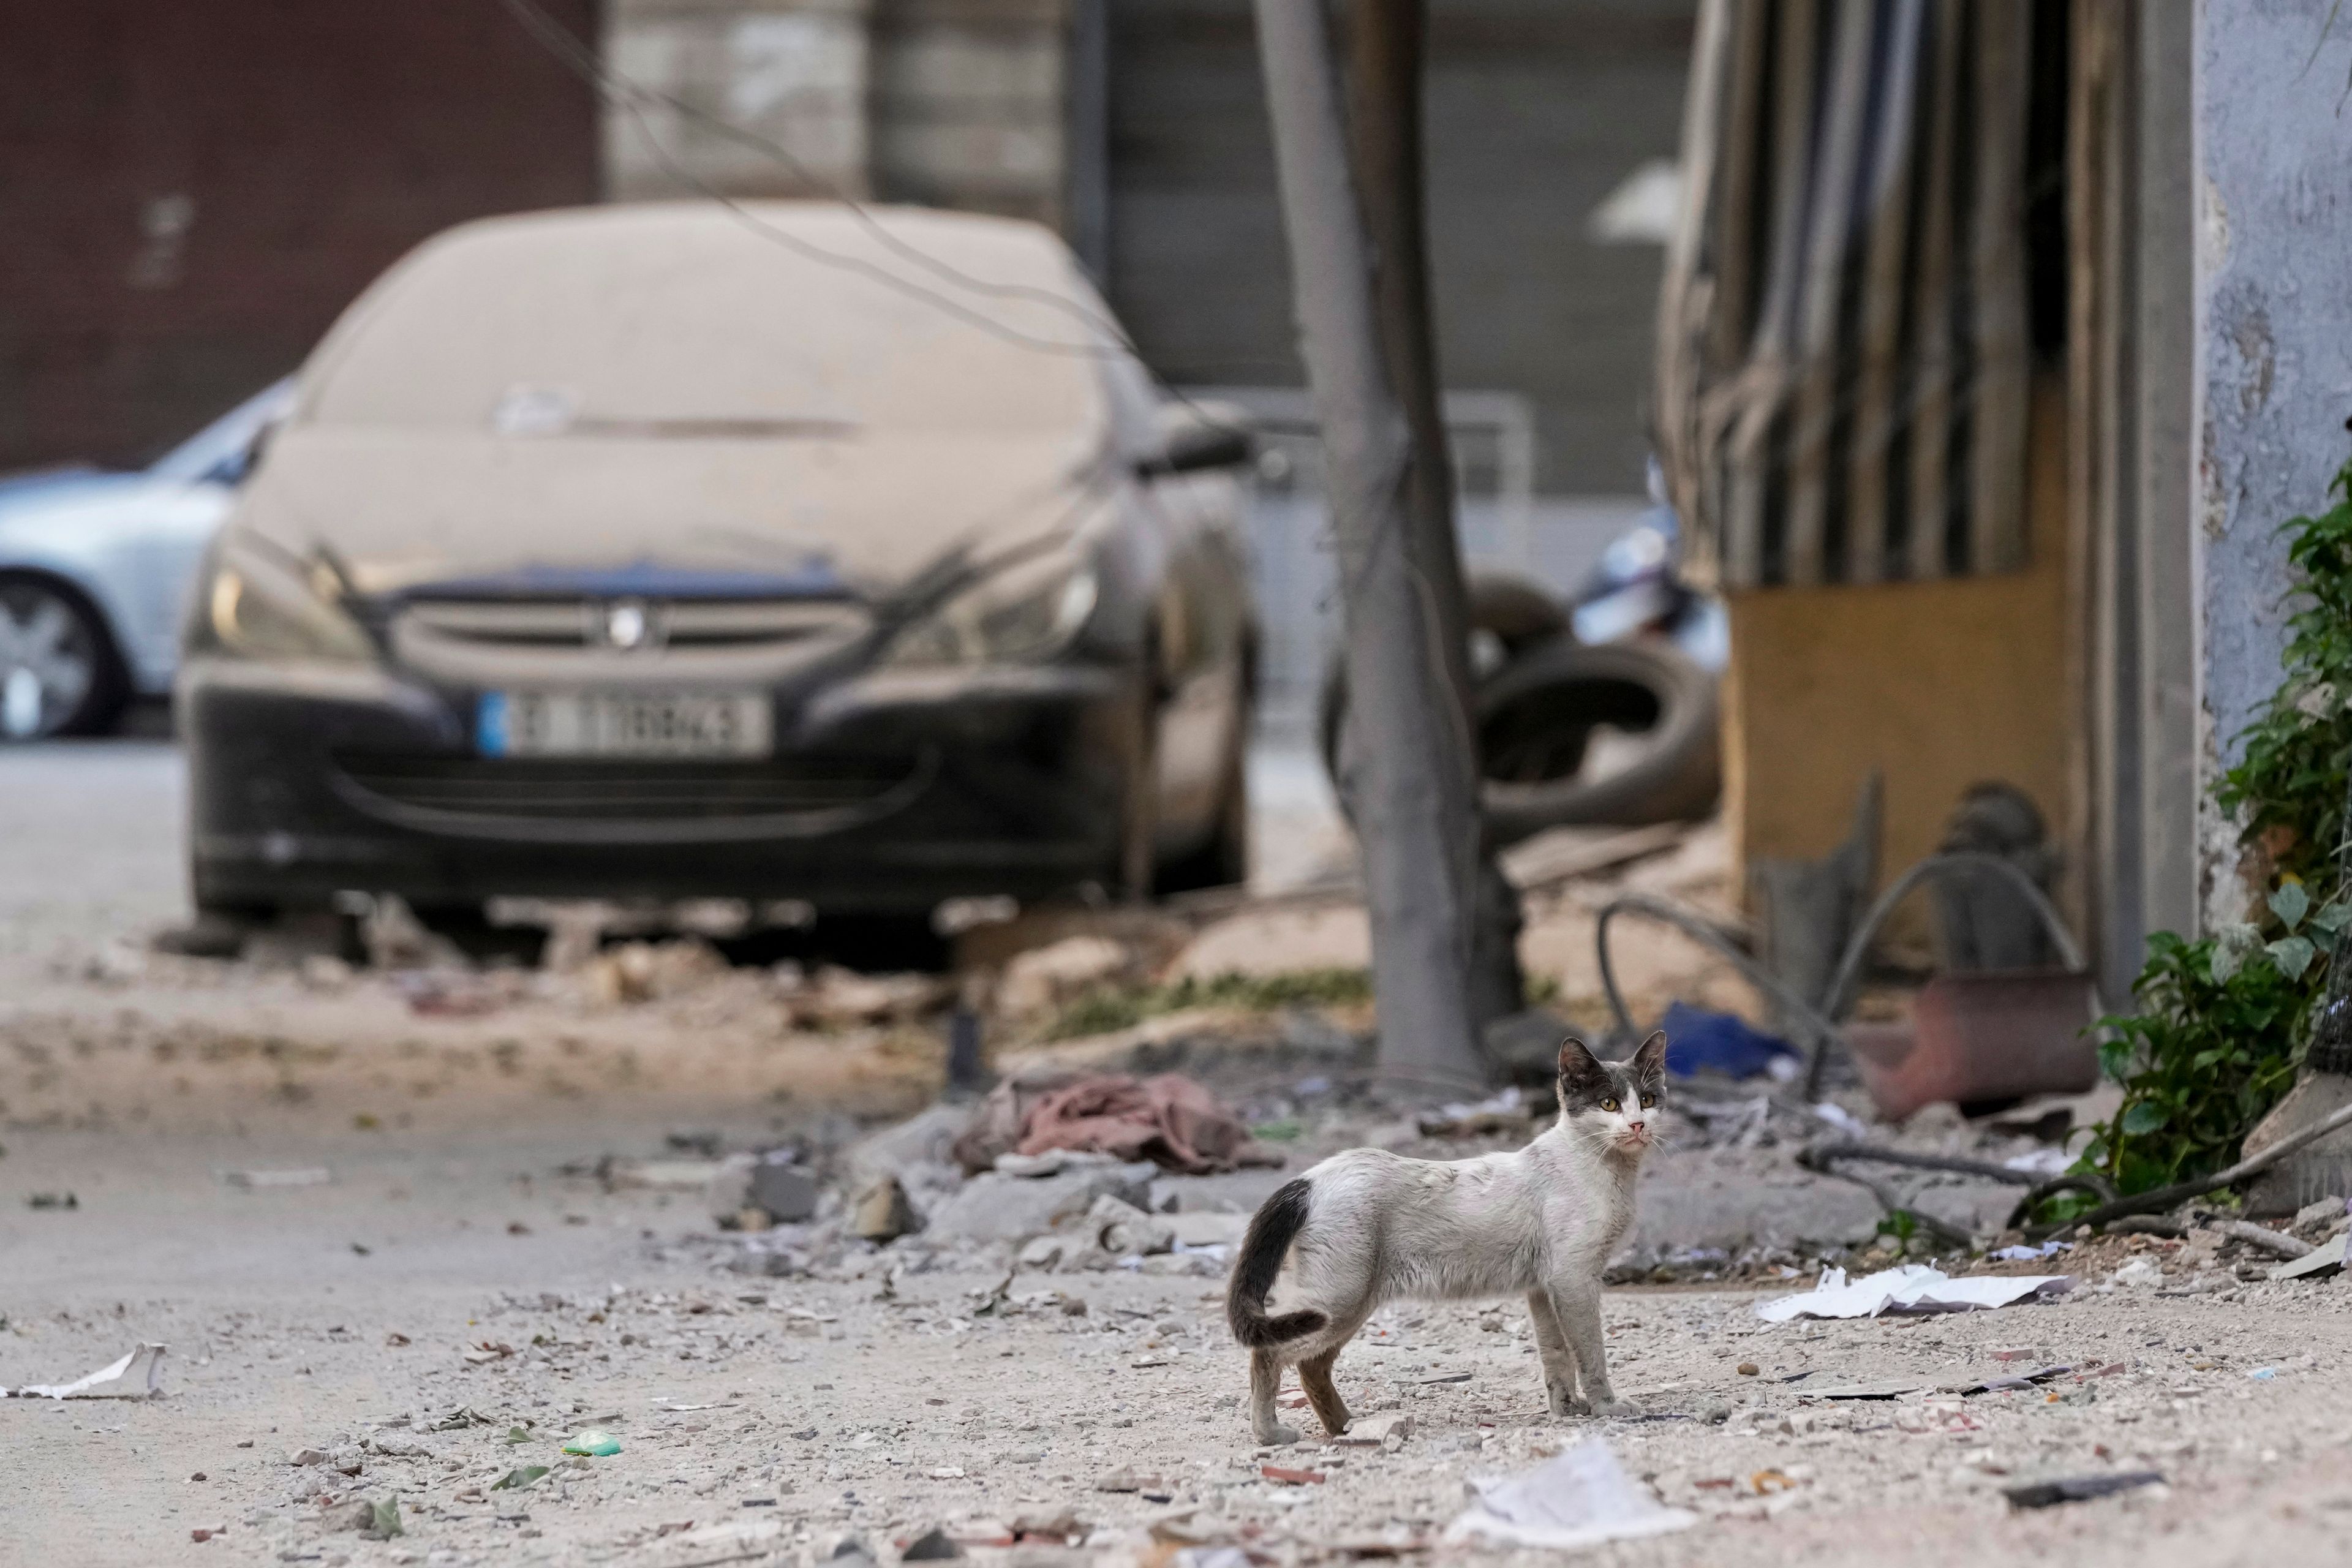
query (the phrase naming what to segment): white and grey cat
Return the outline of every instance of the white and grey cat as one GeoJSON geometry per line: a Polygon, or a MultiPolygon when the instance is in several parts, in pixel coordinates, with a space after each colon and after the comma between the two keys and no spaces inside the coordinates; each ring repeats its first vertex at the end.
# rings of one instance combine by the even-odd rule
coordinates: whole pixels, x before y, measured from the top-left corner
{"type": "Polygon", "coordinates": [[[1284,1365],[1297,1364],[1306,1395],[1328,1433],[1340,1435],[1351,1418],[1331,1379],[1338,1354],[1380,1305],[1397,1299],[1453,1300],[1525,1295],[1530,1313],[1552,1415],[1636,1415],[1612,1393],[1607,1373],[1600,1304],[1602,1269],[1633,1218],[1633,1182],[1642,1158],[1654,1143],[1664,1091],[1665,1036],[1654,1033],[1628,1062],[1604,1063],[1573,1037],[1559,1048],[1559,1120],[1522,1150],[1446,1163],[1413,1159],[1375,1149],[1353,1149],[1322,1162],[1274,1193],[1253,1217],[1228,1289],[1228,1324],[1251,1354],[1251,1414],[1256,1442],[1294,1443],[1298,1434],[1276,1421],[1276,1396],[1284,1365]]]}

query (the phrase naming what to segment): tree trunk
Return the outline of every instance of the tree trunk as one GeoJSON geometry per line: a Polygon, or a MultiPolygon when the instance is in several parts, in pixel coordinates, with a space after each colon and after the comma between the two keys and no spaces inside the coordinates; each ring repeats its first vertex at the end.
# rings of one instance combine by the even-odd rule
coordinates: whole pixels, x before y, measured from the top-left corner
{"type": "MultiPolygon", "coordinates": [[[[1357,195],[1370,236],[1376,316],[1382,354],[1411,437],[1405,488],[1407,554],[1427,584],[1446,654],[1446,670],[1474,769],[1475,753],[1466,602],[1427,264],[1423,91],[1427,0],[1353,0],[1349,49],[1349,121],[1357,195]]],[[[1516,945],[1523,923],[1517,892],[1500,871],[1483,833],[1476,851],[1478,888],[1473,906],[1469,994],[1474,1028],[1524,1008],[1525,986],[1516,945]]]]}
{"type": "Polygon", "coordinates": [[[1325,447],[1343,605],[1354,757],[1349,763],[1371,921],[1381,1074],[1400,1086],[1438,1092],[1481,1087],[1487,1076],[1474,1032],[1470,976],[1479,862],[1475,781],[1463,693],[1464,616],[1458,560],[1448,580],[1419,561],[1408,503],[1414,446],[1378,332],[1370,237],[1357,200],[1322,0],[1257,0],[1256,8],[1301,342],[1325,447]]]}

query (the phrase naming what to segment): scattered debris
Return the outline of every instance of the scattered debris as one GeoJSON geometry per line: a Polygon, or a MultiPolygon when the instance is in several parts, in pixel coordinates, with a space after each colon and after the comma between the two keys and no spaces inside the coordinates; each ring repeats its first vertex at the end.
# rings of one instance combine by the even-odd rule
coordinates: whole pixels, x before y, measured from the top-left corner
{"type": "Polygon", "coordinates": [[[1955,1391],[1967,1394],[2021,1390],[2053,1381],[2076,1370],[2070,1364],[2054,1364],[2042,1366],[2023,1373],[2000,1375],[1963,1384],[1955,1391]]]}
{"type": "Polygon", "coordinates": [[[1783,1322],[1801,1318],[1855,1318],[1898,1314],[1994,1309],[2063,1293],[2074,1286],[2073,1276],[1981,1276],[1955,1279],[1927,1264],[1909,1264],[1874,1273],[1849,1284],[1843,1268],[1825,1268],[1814,1290],[1762,1303],[1756,1311],[1766,1321],[1783,1322]]]}
{"type": "Polygon", "coordinates": [[[1521,1090],[1514,1085],[1486,1100],[1475,1102],[1453,1102],[1419,1115],[1414,1123],[1423,1137],[1474,1138],[1497,1133],[1525,1133],[1530,1120],[1530,1111],[1521,1090]]]}
{"type": "Polygon", "coordinates": [[[289,1169],[228,1171],[221,1173],[221,1179],[229,1186],[252,1190],[306,1187],[331,1184],[333,1180],[333,1172],[324,1166],[289,1169]]]}
{"type": "Polygon", "coordinates": [[[1927,1386],[1923,1380],[1916,1378],[1891,1378],[1829,1387],[1815,1388],[1804,1391],[1801,1397],[1834,1401],[1893,1400],[1927,1386]]]}
{"type": "Polygon", "coordinates": [[[1627,1475],[1605,1439],[1585,1438],[1552,1459],[1509,1479],[1472,1479],[1475,1500],[1447,1528],[1444,1539],[1454,1543],[1478,1538],[1501,1544],[1568,1549],[1684,1530],[1698,1521],[1695,1513],[1662,1506],[1648,1490],[1627,1475]]]}
{"type": "Polygon", "coordinates": [[[851,1222],[852,1233],[869,1241],[886,1242],[921,1229],[924,1223],[897,1175],[885,1175],[859,1194],[854,1203],[851,1222]]]}
{"type": "Polygon", "coordinates": [[[705,942],[692,939],[657,943],[626,942],[603,952],[586,964],[583,976],[591,1000],[606,1006],[642,1003],[698,988],[727,970],[726,960],[705,942]]]}
{"type": "Polygon", "coordinates": [[[1346,1433],[1333,1440],[1339,1445],[1351,1447],[1381,1447],[1392,1441],[1401,1441],[1411,1435],[1414,1425],[1412,1415],[1404,1411],[1377,1413],[1360,1417],[1351,1422],[1346,1433]]]}
{"type": "Polygon", "coordinates": [[[1028,1112],[1017,1152],[1027,1155],[1060,1149],[1106,1153],[1125,1161],[1149,1160],[1170,1171],[1198,1174],[1251,1165],[1281,1166],[1284,1156],[1257,1143],[1242,1120],[1197,1082],[1180,1074],[1165,1073],[1142,1080],[1121,1075],[1092,1075],[1043,1097],[1028,1112]]]}
{"type": "Polygon", "coordinates": [[[610,1433],[595,1429],[583,1431],[561,1445],[561,1451],[567,1455],[589,1457],[610,1457],[621,1453],[621,1443],[610,1433]]]}
{"type": "Polygon", "coordinates": [[[159,1393],[161,1366],[168,1347],[159,1343],[143,1342],[115,1362],[69,1384],[55,1385],[25,1385],[13,1390],[0,1389],[0,1397],[36,1397],[61,1400],[75,1398],[147,1398],[159,1393]]]}
{"type": "Polygon", "coordinates": [[[1677,1000],[1670,1005],[1659,1026],[1669,1037],[1664,1066],[1670,1074],[1685,1079],[1709,1072],[1739,1080],[1766,1075],[1782,1082],[1794,1079],[1802,1068],[1801,1054],[1785,1039],[1759,1031],[1735,1015],[1707,1011],[1677,1000]]]}
{"type": "Polygon", "coordinates": [[[476,1426],[494,1426],[498,1424],[494,1418],[484,1415],[469,1405],[460,1405],[427,1429],[438,1431],[458,1430],[476,1426]]]}
{"type": "Polygon", "coordinates": [[[2286,1259],[2294,1259],[2308,1256],[2314,1249],[2311,1244],[2290,1236],[2240,1219],[2218,1219],[2209,1222],[2208,1227],[2286,1259]]]}
{"type": "Polygon", "coordinates": [[[2270,1270],[2269,1277],[2275,1280],[2326,1278],[2341,1272],[2346,1265],[2347,1243],[2347,1235],[2339,1234],[2325,1245],[2301,1257],[2278,1265],[2270,1270]]]}
{"type": "Polygon", "coordinates": [[[939,1009],[952,999],[953,983],[940,976],[915,973],[867,974],[830,964],[803,979],[793,965],[780,965],[775,973],[776,986],[795,1026],[835,1031],[867,1025],[911,1021],[939,1009]]]}
{"type": "Polygon", "coordinates": [[[1057,1166],[1045,1175],[1022,1176],[992,1170],[972,1178],[929,1216],[931,1228],[938,1233],[980,1241],[1018,1241],[1053,1230],[1057,1223],[1085,1214],[1099,1196],[1110,1195],[1140,1210],[1149,1207],[1151,1182],[1160,1173],[1148,1163],[1122,1163],[1108,1156],[1059,1153],[1057,1166]]]}
{"type": "Polygon", "coordinates": [[[739,1156],[724,1162],[705,1185],[705,1197],[711,1217],[723,1227],[739,1226],[745,1210],[758,1210],[765,1223],[743,1228],[764,1228],[768,1224],[803,1222],[815,1215],[820,1191],[814,1173],[801,1166],[791,1151],[773,1151],[759,1154],[739,1156]]]}
{"type": "Polygon", "coordinates": [[[352,1517],[346,1528],[356,1530],[367,1540],[387,1540],[405,1534],[397,1500],[394,1497],[374,1500],[362,1499],[353,1500],[352,1517]]]}
{"type": "Polygon", "coordinates": [[[2161,1287],[2165,1282],[2165,1275],[2160,1266],[2150,1258],[2143,1257],[2130,1259],[2116,1270],[2110,1278],[2110,1284],[2133,1289],[2151,1289],[2161,1287]]]}
{"type": "Polygon", "coordinates": [[[1040,1017],[1074,1001],[1087,990],[1123,978],[1134,978],[1139,957],[1126,945],[1101,936],[1078,934],[1017,954],[1004,968],[994,996],[997,1010],[1011,1017],[1040,1017]]]}
{"type": "Polygon", "coordinates": [[[906,1545],[901,1553],[901,1562],[934,1561],[960,1558],[964,1555],[962,1548],[941,1528],[935,1527],[924,1532],[906,1545]]]}
{"type": "Polygon", "coordinates": [[[1325,1484],[1328,1479],[1325,1473],[1308,1469],[1263,1465],[1258,1471],[1263,1478],[1281,1485],[1297,1486],[1325,1484]]]}
{"type": "Polygon", "coordinates": [[[596,1172],[611,1189],[641,1189],[660,1192],[685,1193],[706,1193],[725,1168],[721,1161],[708,1159],[677,1159],[624,1161],[609,1160],[597,1163],[596,1172]]]}
{"type": "Polygon", "coordinates": [[[490,1486],[493,1490],[527,1489],[551,1472],[548,1466],[526,1466],[511,1469],[490,1486]]]}
{"type": "Polygon", "coordinates": [[[1085,1231],[1089,1240],[1113,1257],[1161,1254],[1170,1251],[1175,1240],[1174,1227],[1167,1219],[1146,1213],[1117,1197],[1107,1194],[1097,1197],[1085,1217],[1085,1231]]]}
{"type": "Polygon", "coordinates": [[[2158,1471],[2142,1470],[2049,1479],[2015,1485],[2001,1489],[2013,1509],[2037,1509],[2070,1502],[2095,1500],[2151,1485],[2162,1485],[2165,1479],[2158,1471]]]}

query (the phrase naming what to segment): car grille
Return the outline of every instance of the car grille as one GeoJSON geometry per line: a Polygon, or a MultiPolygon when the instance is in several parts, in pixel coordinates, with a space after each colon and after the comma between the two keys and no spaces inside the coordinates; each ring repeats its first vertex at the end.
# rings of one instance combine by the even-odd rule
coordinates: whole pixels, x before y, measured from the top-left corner
{"type": "Polygon", "coordinates": [[[334,757],[346,794],[376,815],[426,829],[515,828],[541,825],[552,828],[738,826],[772,832],[794,823],[839,828],[896,807],[919,791],[933,771],[929,758],[818,753],[748,763],[476,758],[340,752],[334,757]]]}
{"type": "MultiPolygon", "coordinates": [[[[709,599],[656,601],[646,608],[658,640],[673,647],[750,647],[792,644],[813,637],[851,635],[865,629],[868,617],[861,606],[841,601],[709,599]]],[[[519,600],[414,600],[402,608],[404,628],[437,640],[469,644],[549,648],[599,647],[608,642],[604,622],[610,600],[560,598],[519,600]]]]}

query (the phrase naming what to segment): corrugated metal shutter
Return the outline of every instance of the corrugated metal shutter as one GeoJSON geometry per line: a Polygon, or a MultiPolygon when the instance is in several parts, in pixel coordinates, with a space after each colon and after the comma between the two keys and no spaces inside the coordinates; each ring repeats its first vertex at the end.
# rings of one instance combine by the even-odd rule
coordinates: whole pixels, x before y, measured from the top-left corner
{"type": "Polygon", "coordinates": [[[1706,0],[1686,115],[1685,219],[1670,255],[1662,308],[1660,435],[1675,498],[1726,587],[1935,578],[2000,572],[2024,565],[2024,450],[2030,345],[2024,227],[2031,18],[2027,0],[1706,0]]]}

